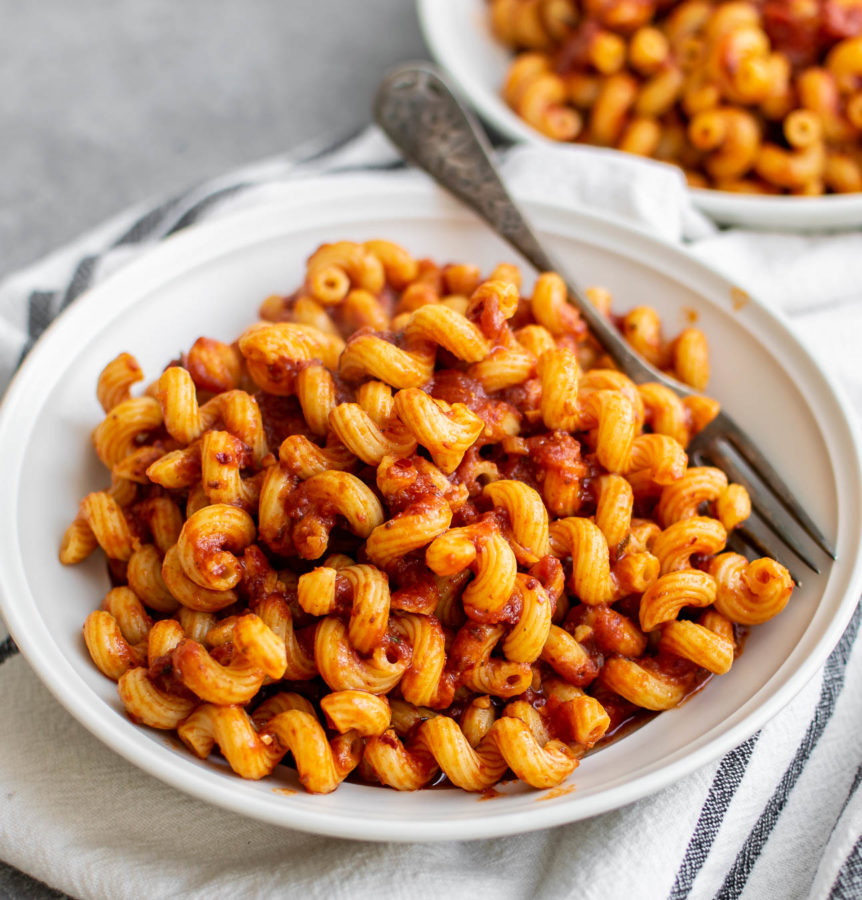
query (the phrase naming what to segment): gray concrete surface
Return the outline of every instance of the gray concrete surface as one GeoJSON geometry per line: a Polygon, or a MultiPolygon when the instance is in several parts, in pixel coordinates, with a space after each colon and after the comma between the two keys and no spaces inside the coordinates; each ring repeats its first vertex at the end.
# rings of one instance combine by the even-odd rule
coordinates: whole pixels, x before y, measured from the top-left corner
{"type": "MultiPolygon", "coordinates": [[[[387,67],[405,59],[427,57],[410,0],[11,0],[0,2],[0,279],[131,204],[168,193],[232,167],[288,149],[315,136],[355,128],[367,121],[374,88],[387,67]]],[[[0,897],[45,899],[59,895],[0,862],[0,897]]]]}
{"type": "Polygon", "coordinates": [[[0,0],[0,278],[132,203],[170,192],[239,164],[279,152],[313,136],[358,126],[368,119],[371,94],[385,69],[400,60],[426,56],[411,0],[74,0],[0,0]]]}

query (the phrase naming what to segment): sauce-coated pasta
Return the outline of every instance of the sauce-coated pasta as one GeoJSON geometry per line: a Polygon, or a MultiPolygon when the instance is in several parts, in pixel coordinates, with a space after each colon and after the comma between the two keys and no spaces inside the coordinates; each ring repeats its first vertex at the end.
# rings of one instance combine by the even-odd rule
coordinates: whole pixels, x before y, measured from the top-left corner
{"type": "MultiPolygon", "coordinates": [[[[509,772],[536,788],[552,787],[570,775],[585,752],[637,711],[673,708],[713,675],[727,673],[741,648],[741,629],[766,621],[785,607],[793,585],[783,565],[724,552],[728,535],[751,512],[747,493],[715,468],[687,466],[686,444],[719,408],[704,396],[683,400],[658,384],[636,385],[609,365],[553,273],[542,274],[526,297],[516,267],[501,264],[485,280],[471,264],[438,265],[386,240],[325,244],[311,256],[304,284],[293,294],[265,299],[261,316],[231,345],[204,336],[139,394],[131,393],[144,374],[131,354],[122,353],[106,365],[96,389],[106,415],[93,434],[94,449],[111,474],[109,488],[86,495],[62,541],[60,561],[75,564],[102,547],[114,586],[83,626],[93,664],[115,682],[130,719],[153,728],[174,731],[199,758],[217,749],[240,777],[262,779],[288,756],[309,792],[331,792],[347,777],[412,791],[442,779],[471,792],[489,789],[509,772]]],[[[614,320],[633,345],[658,365],[702,390],[709,372],[707,340],[695,327],[668,341],[655,310],[642,306],[614,320]]],[[[661,48],[660,37],[645,35],[637,47],[642,68],[661,48]]],[[[591,289],[595,305],[611,317],[609,292],[591,289]]],[[[598,55],[614,52],[613,42],[595,47],[598,55]]]]}
{"type": "Polygon", "coordinates": [[[517,53],[501,89],[506,102],[524,121],[548,138],[610,147],[681,165],[690,184],[735,192],[805,195],[862,191],[862,0],[681,0],[488,0],[490,25],[496,38],[517,53]]]}

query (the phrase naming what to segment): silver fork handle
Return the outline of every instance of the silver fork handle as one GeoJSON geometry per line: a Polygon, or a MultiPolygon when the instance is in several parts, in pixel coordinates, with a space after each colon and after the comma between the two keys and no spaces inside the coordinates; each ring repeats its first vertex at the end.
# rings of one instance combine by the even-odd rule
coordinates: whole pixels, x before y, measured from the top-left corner
{"type": "Polygon", "coordinates": [[[490,144],[472,115],[467,111],[431,64],[412,63],[396,68],[385,77],[375,99],[375,120],[407,159],[426,172],[481,217],[540,272],[555,271],[563,278],[571,301],[579,310],[595,337],[621,370],[636,383],[658,381],[684,396],[695,393],[692,389],[658,370],[631,349],[613,326],[587,298],[565,269],[543,246],[506,189],[492,160],[490,144]]]}

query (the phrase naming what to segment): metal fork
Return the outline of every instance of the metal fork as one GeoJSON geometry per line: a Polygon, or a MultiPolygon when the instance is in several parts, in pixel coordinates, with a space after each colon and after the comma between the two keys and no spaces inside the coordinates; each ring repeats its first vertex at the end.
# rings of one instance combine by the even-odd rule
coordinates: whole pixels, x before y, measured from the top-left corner
{"type": "MultiPolygon", "coordinates": [[[[655,368],[632,349],[543,246],[506,189],[490,157],[490,143],[471,113],[461,104],[434,66],[425,63],[406,64],[387,74],[378,91],[374,107],[376,121],[407,159],[424,170],[489,224],[539,271],[556,271],[564,278],[571,302],[577,307],[596,338],[620,369],[636,383],[659,382],[684,397],[697,393],[691,388],[655,368]]],[[[752,499],[752,514],[744,527],[736,530],[729,545],[742,552],[746,547],[779,560],[787,556],[775,545],[775,536],[815,573],[820,571],[804,538],[804,534],[834,560],[835,550],[755,444],[727,414],[722,412],[688,444],[689,457],[697,464],[721,468],[731,480],[746,487],[752,499]]]]}

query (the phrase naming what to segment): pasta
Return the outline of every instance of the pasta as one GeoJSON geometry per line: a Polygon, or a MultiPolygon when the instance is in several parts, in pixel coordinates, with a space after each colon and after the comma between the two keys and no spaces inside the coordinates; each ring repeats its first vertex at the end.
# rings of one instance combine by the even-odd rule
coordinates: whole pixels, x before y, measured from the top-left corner
{"type": "MultiPolygon", "coordinates": [[[[687,442],[717,414],[717,403],[699,395],[683,400],[659,384],[636,385],[606,363],[555,273],[543,273],[525,298],[517,268],[500,264],[485,280],[472,264],[436,265],[387,240],[325,244],[310,257],[304,283],[293,295],[265,299],[261,315],[232,345],[202,336],[137,397],[131,391],[144,377],[134,357],[123,352],[105,366],[96,390],[106,416],[93,433],[95,451],[110,473],[110,486],[86,495],[61,542],[60,561],[74,565],[102,547],[113,586],[84,624],[84,641],[95,666],[114,682],[129,718],[147,727],[174,732],[201,759],[217,750],[242,778],[264,779],[288,756],[307,791],[330,792],[346,778],[412,791],[441,779],[469,791],[486,791],[510,772],[536,789],[555,786],[572,773],[585,753],[643,710],[668,710],[733,665],[747,628],[780,613],[789,600],[793,582],[779,562],[724,552],[728,534],[751,513],[748,494],[716,468],[687,466],[687,442]]],[[[655,309],[641,306],[614,320],[635,349],[701,391],[710,373],[707,339],[695,327],[667,340],[655,309]]],[[[656,30],[640,32],[633,56],[639,71],[656,76],[666,44],[656,30]]],[[[617,42],[598,38],[590,52],[608,72],[620,64],[617,42]]],[[[611,316],[611,295],[597,287],[588,293],[604,315],[611,316]]]]}
{"type": "Polygon", "coordinates": [[[691,186],[747,193],[808,195],[862,191],[862,91],[862,0],[685,0],[675,3],[617,0],[488,0],[489,18],[495,38],[516,52],[501,91],[506,102],[522,119],[548,138],[611,147],[681,165],[691,186]]]}

